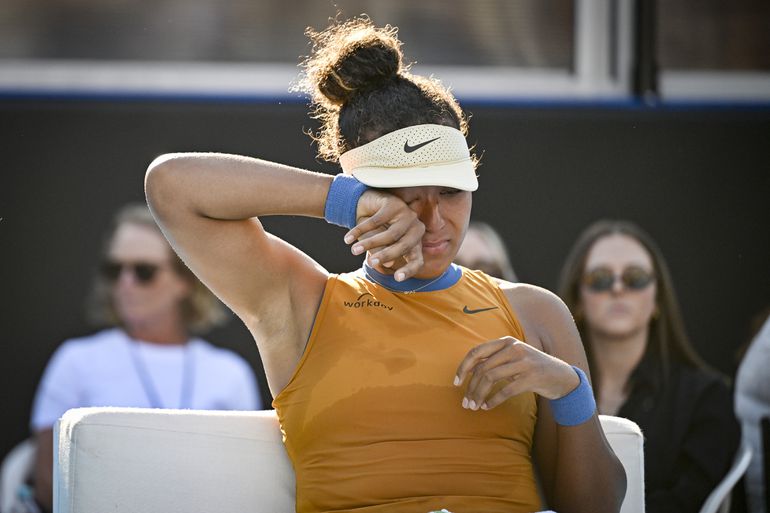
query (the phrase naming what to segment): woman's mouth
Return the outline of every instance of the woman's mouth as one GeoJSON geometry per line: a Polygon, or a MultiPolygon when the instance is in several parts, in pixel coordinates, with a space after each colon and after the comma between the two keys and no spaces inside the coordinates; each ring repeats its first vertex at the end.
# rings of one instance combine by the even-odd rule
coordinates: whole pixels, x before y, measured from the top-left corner
{"type": "Polygon", "coordinates": [[[437,241],[423,241],[422,244],[423,255],[435,255],[443,253],[448,249],[449,245],[449,240],[439,240],[437,241]]]}

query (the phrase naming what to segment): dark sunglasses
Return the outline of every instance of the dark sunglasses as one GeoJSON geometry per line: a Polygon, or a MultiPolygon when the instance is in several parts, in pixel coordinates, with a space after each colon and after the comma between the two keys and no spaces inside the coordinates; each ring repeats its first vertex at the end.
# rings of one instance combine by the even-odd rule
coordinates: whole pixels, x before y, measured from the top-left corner
{"type": "Polygon", "coordinates": [[[616,276],[609,268],[600,267],[592,270],[584,276],[583,283],[587,289],[593,292],[605,292],[612,289],[617,279],[620,279],[623,285],[626,289],[636,291],[644,289],[652,283],[655,279],[655,274],[638,266],[631,266],[624,269],[620,276],[616,276]]]}
{"type": "Polygon", "coordinates": [[[124,269],[128,269],[133,275],[137,282],[142,285],[146,285],[152,282],[155,278],[160,267],[158,264],[143,262],[137,262],[129,263],[113,261],[107,261],[102,264],[100,269],[102,276],[111,282],[116,282],[120,277],[124,269]]]}

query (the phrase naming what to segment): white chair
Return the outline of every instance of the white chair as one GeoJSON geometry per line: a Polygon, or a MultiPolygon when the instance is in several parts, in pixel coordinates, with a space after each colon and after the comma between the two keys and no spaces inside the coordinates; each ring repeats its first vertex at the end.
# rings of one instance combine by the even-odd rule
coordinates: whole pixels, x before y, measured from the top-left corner
{"type": "MultiPolygon", "coordinates": [[[[160,410],[125,408],[82,408],[68,411],[57,424],[55,432],[54,475],[54,513],[168,513],[172,512],[197,513],[293,513],[295,509],[295,486],[293,470],[283,447],[279,425],[274,411],[246,412],[217,412],[186,410],[160,410]]],[[[624,419],[602,416],[601,421],[611,444],[623,462],[628,476],[629,491],[621,513],[640,513],[644,511],[642,437],[636,424],[624,419]]]]}
{"type": "Polygon", "coordinates": [[[620,513],[645,513],[645,504],[643,436],[638,425],[631,420],[619,417],[600,415],[599,419],[606,436],[613,450],[622,463],[626,473],[627,483],[626,493],[620,513]]]}
{"type": "Polygon", "coordinates": [[[751,460],[752,452],[748,445],[742,443],[735,457],[733,465],[725,476],[709,495],[701,508],[700,513],[729,513],[730,509],[730,497],[732,490],[739,479],[743,476],[747,469],[751,460]]]}
{"type": "Polygon", "coordinates": [[[18,495],[27,478],[31,474],[34,464],[34,460],[36,449],[36,445],[33,439],[29,438],[19,443],[3,458],[2,465],[0,469],[0,513],[7,513],[11,511],[15,504],[20,500],[18,495]]]}

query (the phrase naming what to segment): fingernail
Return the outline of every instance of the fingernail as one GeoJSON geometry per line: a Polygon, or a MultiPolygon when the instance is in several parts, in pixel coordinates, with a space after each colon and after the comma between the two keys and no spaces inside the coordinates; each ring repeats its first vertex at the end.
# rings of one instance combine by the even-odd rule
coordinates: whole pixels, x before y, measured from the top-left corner
{"type": "Polygon", "coordinates": [[[467,409],[468,407],[468,400],[467,398],[463,398],[462,405],[462,407],[467,409]]]}
{"type": "Polygon", "coordinates": [[[354,245],[352,248],[352,252],[354,255],[358,255],[359,254],[363,251],[363,247],[360,245],[354,245]]]}
{"type": "Polygon", "coordinates": [[[352,243],[355,239],[354,238],[351,234],[347,234],[346,236],[345,234],[344,241],[347,245],[348,244],[352,243]]]}
{"type": "Polygon", "coordinates": [[[475,411],[477,408],[477,406],[474,400],[471,400],[469,403],[469,405],[470,409],[475,411]]]}
{"type": "Polygon", "coordinates": [[[371,258],[370,260],[370,264],[373,265],[378,265],[380,262],[381,261],[377,258],[371,258]]]}
{"type": "Polygon", "coordinates": [[[458,386],[460,384],[460,380],[459,376],[455,376],[453,382],[454,386],[458,386]]]}
{"type": "Polygon", "coordinates": [[[486,410],[488,409],[488,407],[487,403],[482,403],[481,408],[481,409],[486,410]]]}
{"type": "Polygon", "coordinates": [[[398,272],[400,273],[396,273],[395,276],[396,281],[403,281],[405,278],[405,274],[402,272],[398,272]]]}

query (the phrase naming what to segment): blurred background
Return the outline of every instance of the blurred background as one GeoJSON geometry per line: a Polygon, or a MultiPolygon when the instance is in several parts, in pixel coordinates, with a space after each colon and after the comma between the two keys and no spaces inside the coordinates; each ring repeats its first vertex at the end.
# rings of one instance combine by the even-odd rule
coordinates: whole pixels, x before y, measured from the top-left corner
{"type": "MultiPolygon", "coordinates": [[[[82,306],[96,266],[103,234],[115,209],[129,201],[142,201],[144,169],[155,156],[168,151],[220,151],[246,154],[335,174],[336,166],[319,162],[307,133],[316,127],[307,114],[307,99],[289,91],[302,58],[309,53],[305,27],[324,28],[337,13],[343,18],[367,12],[377,24],[398,25],[406,56],[418,74],[434,74],[451,87],[471,118],[469,140],[482,158],[473,216],[496,227],[505,239],[519,278],[554,290],[565,253],[584,226],[602,216],[635,220],[657,240],[668,259],[693,344],[710,364],[733,377],[741,350],[752,334],[752,321],[770,302],[770,3],[765,0],[486,0],[358,1],[296,0],[4,0],[0,5],[0,248],[0,332],[3,420],[0,430],[0,456],[28,435],[28,418],[35,388],[49,356],[64,339],[90,332],[82,306]]],[[[360,264],[342,242],[343,230],[312,219],[270,218],[263,221],[270,230],[309,253],[331,272],[350,270],[360,264]]],[[[240,353],[255,367],[267,392],[255,343],[236,318],[206,338],[240,353]]]]}

